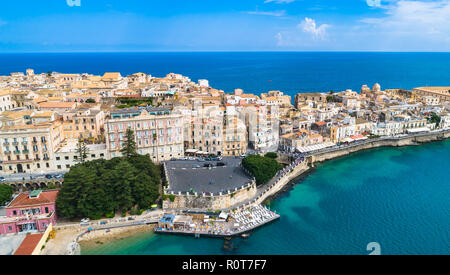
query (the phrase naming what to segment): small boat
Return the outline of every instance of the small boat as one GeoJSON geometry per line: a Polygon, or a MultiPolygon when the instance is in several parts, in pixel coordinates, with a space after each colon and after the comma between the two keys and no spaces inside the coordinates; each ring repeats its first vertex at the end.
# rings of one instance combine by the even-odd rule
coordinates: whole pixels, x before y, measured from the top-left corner
{"type": "Polygon", "coordinates": [[[248,238],[250,235],[250,233],[244,233],[246,234],[242,234],[241,237],[244,238],[248,238]]]}

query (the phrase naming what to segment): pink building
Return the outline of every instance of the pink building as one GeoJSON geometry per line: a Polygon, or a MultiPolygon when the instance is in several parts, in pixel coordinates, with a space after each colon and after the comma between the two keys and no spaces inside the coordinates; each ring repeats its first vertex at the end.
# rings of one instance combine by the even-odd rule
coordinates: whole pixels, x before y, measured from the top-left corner
{"type": "Polygon", "coordinates": [[[0,234],[7,234],[23,232],[45,231],[50,223],[55,224],[56,218],[55,204],[58,191],[47,191],[35,190],[37,191],[28,192],[19,194],[6,208],[6,217],[0,217],[0,234]]]}
{"type": "Polygon", "coordinates": [[[106,141],[108,152],[110,158],[121,157],[120,151],[123,147],[126,137],[126,132],[128,128],[132,129],[134,133],[138,153],[142,155],[149,155],[153,162],[160,162],[184,156],[183,122],[183,118],[181,114],[172,113],[170,109],[162,108],[152,108],[140,109],[133,108],[129,109],[124,109],[116,111],[111,111],[110,117],[106,122],[106,141]]]}

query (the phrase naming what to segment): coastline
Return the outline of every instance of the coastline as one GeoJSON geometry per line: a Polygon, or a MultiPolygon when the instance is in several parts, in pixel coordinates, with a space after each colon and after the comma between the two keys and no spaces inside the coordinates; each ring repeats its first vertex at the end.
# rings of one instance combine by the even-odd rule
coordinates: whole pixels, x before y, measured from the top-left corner
{"type": "Polygon", "coordinates": [[[279,198],[282,194],[291,190],[294,185],[298,184],[309,175],[314,172],[314,167],[315,163],[323,163],[329,160],[341,158],[355,153],[372,149],[379,148],[417,146],[433,142],[439,142],[444,141],[450,138],[450,129],[447,129],[440,132],[433,132],[417,135],[411,135],[399,138],[388,138],[377,140],[370,140],[366,143],[358,144],[352,147],[346,147],[328,151],[320,152],[307,156],[309,164],[308,169],[294,169],[289,173],[286,174],[279,182],[269,189],[265,191],[262,195],[254,200],[255,204],[259,203],[263,204],[270,200],[279,198]]]}
{"type": "MultiPolygon", "coordinates": [[[[276,185],[255,200],[254,204],[263,204],[270,200],[275,200],[282,196],[285,192],[289,192],[296,184],[300,184],[305,178],[315,171],[314,162],[324,163],[328,160],[337,159],[355,153],[377,148],[419,146],[427,143],[444,141],[450,138],[450,129],[439,133],[430,133],[419,137],[415,136],[409,136],[393,140],[374,140],[369,142],[369,145],[365,144],[360,144],[351,148],[341,148],[332,152],[323,152],[309,156],[312,157],[310,164],[312,166],[307,169],[293,169],[291,172],[284,175],[283,180],[279,180],[280,185],[276,185]],[[313,160],[316,156],[323,156],[315,161],[313,160]]],[[[100,246],[106,242],[116,241],[130,237],[136,234],[154,231],[156,225],[139,225],[110,229],[110,233],[106,233],[106,230],[97,230],[83,236],[78,240],[79,245],[84,249],[100,246]]]]}
{"type": "Polygon", "coordinates": [[[85,235],[79,239],[78,243],[82,249],[87,249],[95,247],[100,246],[108,242],[112,242],[124,239],[133,236],[137,234],[144,233],[153,232],[156,227],[153,223],[149,225],[142,225],[126,227],[117,228],[109,229],[109,233],[107,230],[99,230],[93,231],[85,235]]]}

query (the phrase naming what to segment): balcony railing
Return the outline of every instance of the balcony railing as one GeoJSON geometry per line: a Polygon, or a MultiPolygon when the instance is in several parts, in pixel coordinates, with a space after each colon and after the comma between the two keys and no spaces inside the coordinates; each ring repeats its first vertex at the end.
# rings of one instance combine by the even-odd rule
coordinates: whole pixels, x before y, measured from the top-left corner
{"type": "Polygon", "coordinates": [[[19,151],[14,151],[14,154],[20,155],[22,153],[19,151]]]}

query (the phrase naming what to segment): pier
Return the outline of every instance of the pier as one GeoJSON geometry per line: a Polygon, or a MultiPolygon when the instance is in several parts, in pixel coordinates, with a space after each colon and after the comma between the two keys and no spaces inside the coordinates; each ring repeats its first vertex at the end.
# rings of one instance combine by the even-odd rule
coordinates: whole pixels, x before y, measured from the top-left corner
{"type": "Polygon", "coordinates": [[[230,215],[222,213],[220,214],[219,218],[212,218],[207,215],[203,215],[193,214],[192,216],[188,214],[176,216],[174,215],[166,215],[160,221],[154,233],[166,234],[190,235],[196,237],[212,237],[219,238],[239,236],[254,230],[272,222],[280,218],[281,216],[260,205],[256,205],[248,208],[242,211],[236,212],[230,215]]]}

